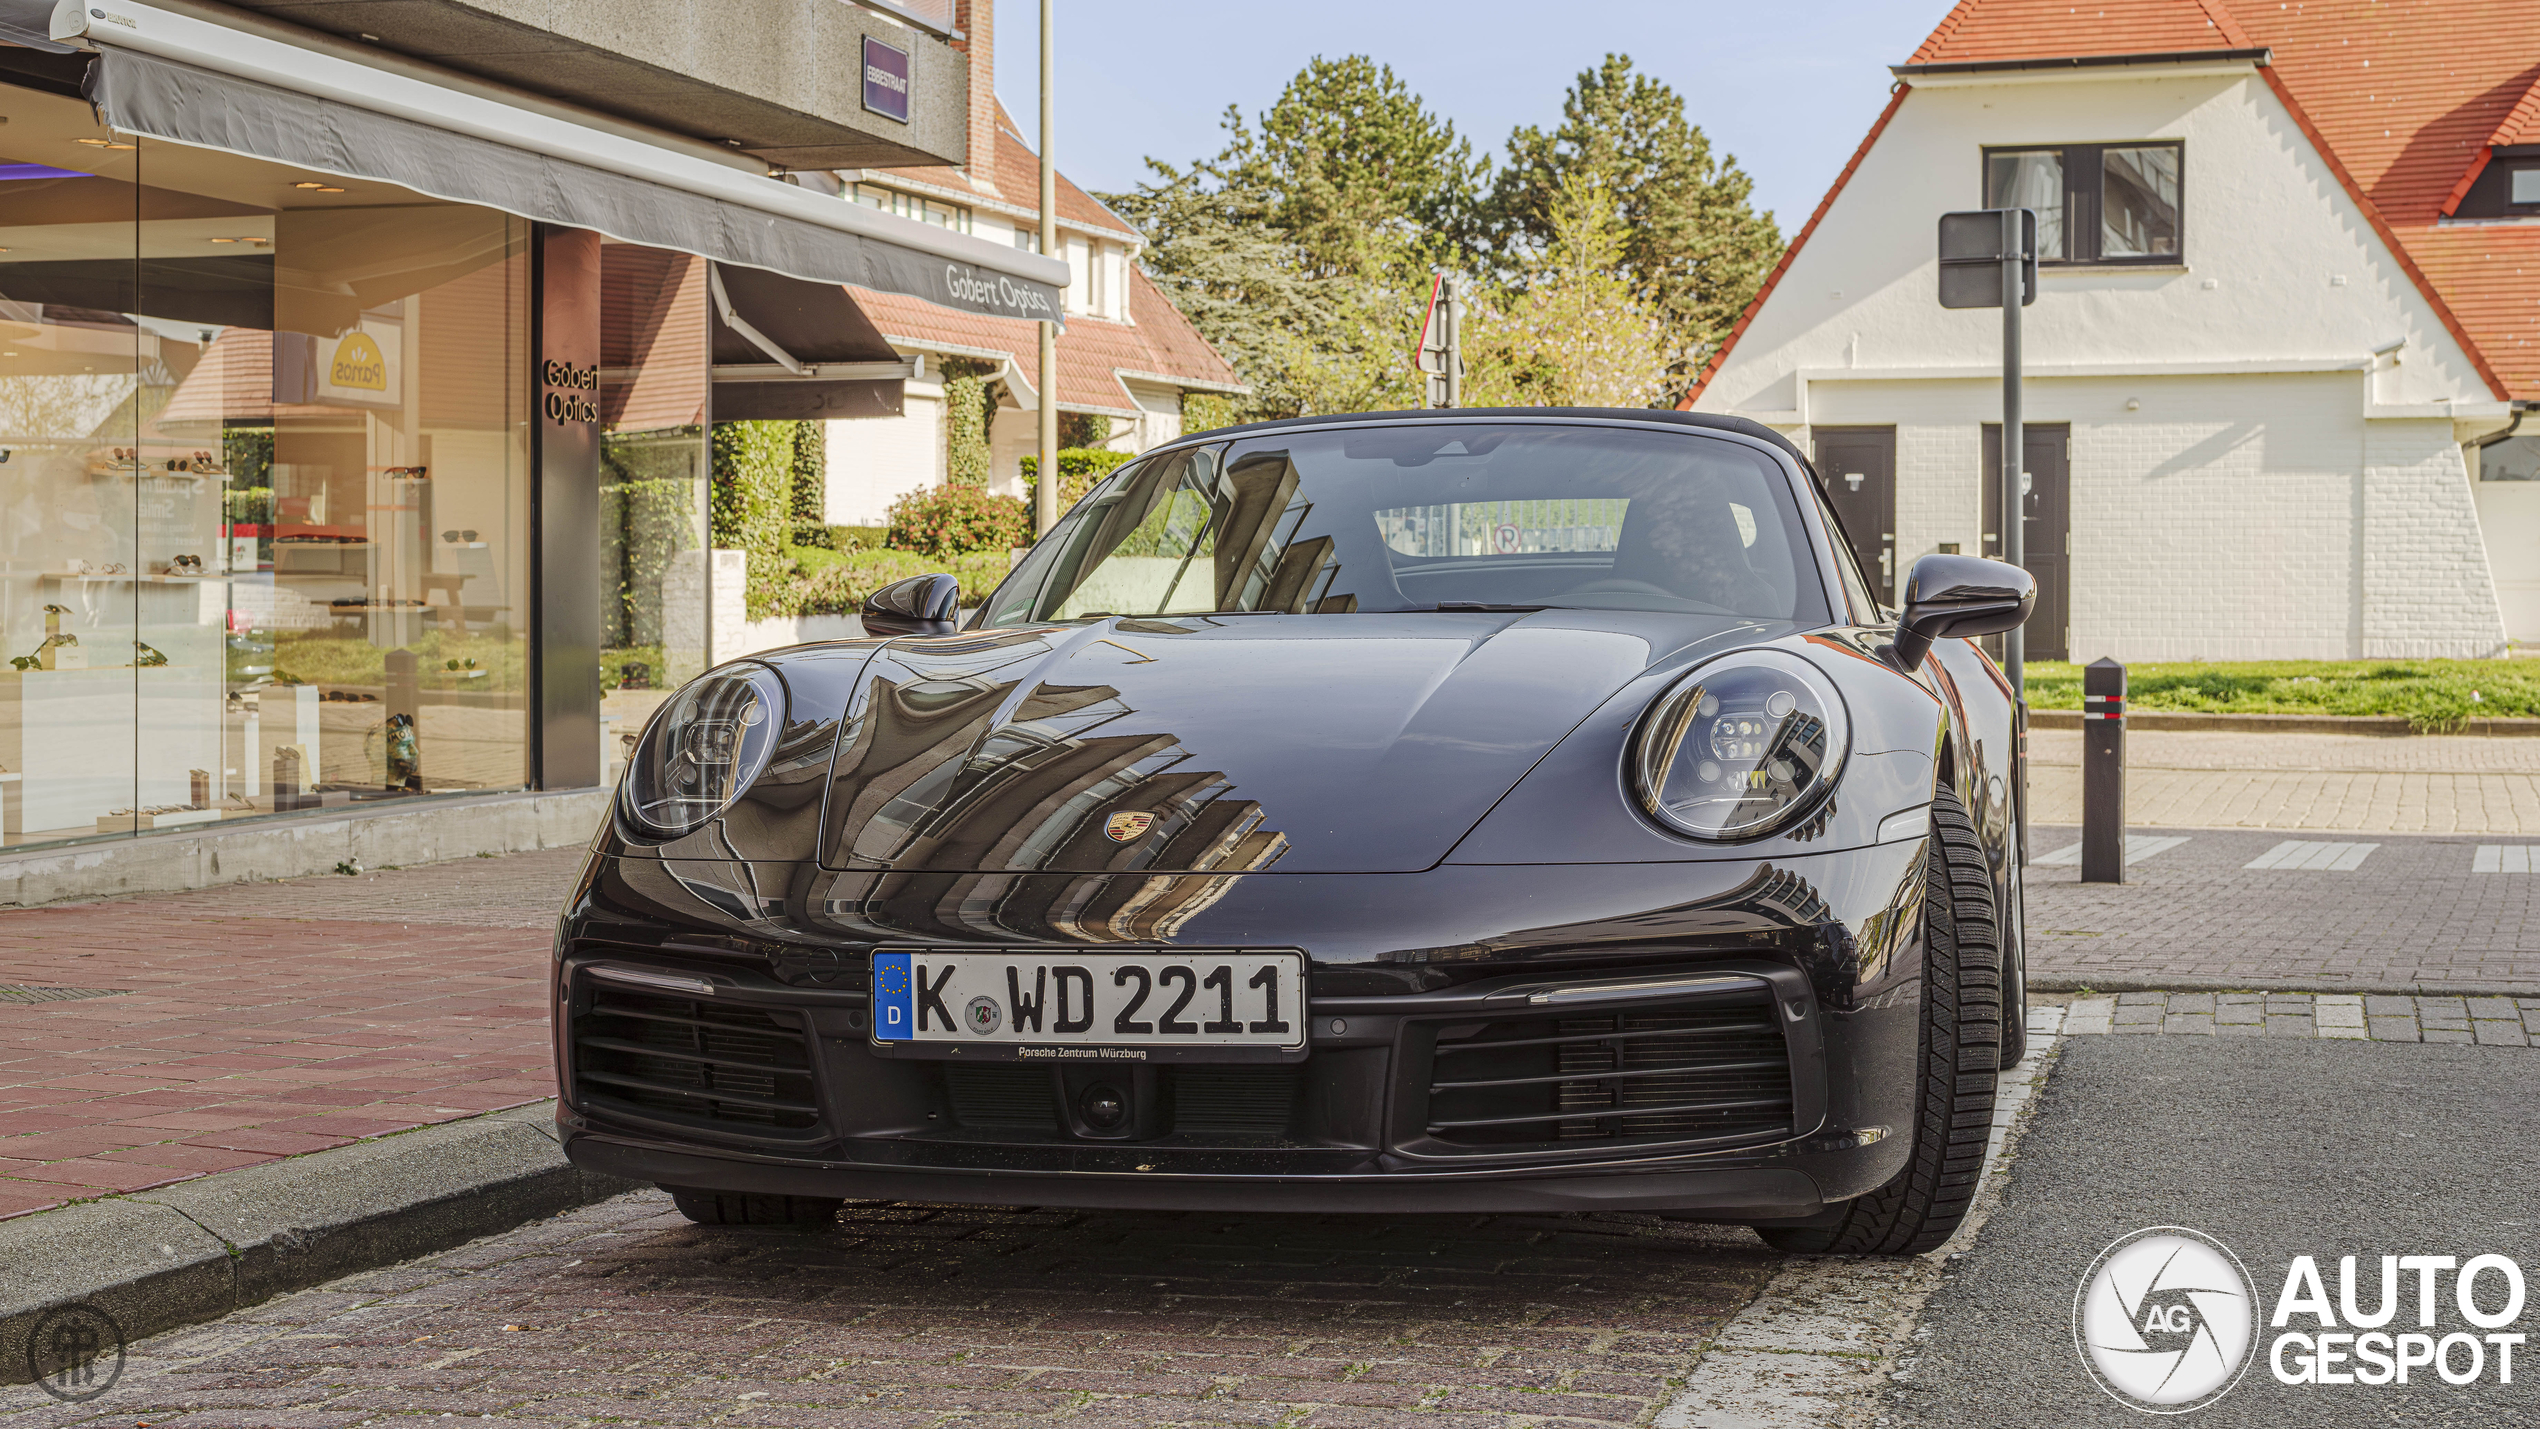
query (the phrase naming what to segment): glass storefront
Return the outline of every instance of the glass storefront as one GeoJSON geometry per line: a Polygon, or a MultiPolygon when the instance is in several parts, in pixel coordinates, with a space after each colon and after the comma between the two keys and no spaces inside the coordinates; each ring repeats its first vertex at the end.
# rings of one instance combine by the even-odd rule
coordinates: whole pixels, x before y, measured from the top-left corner
{"type": "MultiPolygon", "coordinates": [[[[13,89],[0,139],[0,659],[0,842],[20,846],[427,796],[525,788],[531,776],[531,224],[506,213],[99,129],[80,101],[13,89]]],[[[704,665],[708,390],[702,262],[631,247],[603,386],[603,686],[636,694],[676,686],[704,665]]]]}

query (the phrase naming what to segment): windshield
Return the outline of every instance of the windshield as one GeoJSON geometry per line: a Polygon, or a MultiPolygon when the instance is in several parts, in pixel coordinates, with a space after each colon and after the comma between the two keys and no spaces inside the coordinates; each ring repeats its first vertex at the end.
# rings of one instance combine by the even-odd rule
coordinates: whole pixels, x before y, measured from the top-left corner
{"type": "Polygon", "coordinates": [[[1681,612],[1817,624],[1830,617],[1786,478],[1762,453],[1696,434],[1580,424],[1452,423],[1429,419],[1399,426],[1294,432],[1170,452],[1123,467],[1076,506],[992,597],[985,625],[1090,617],[1252,612],[1311,614],[1468,608],[1598,608],[1681,612]]]}

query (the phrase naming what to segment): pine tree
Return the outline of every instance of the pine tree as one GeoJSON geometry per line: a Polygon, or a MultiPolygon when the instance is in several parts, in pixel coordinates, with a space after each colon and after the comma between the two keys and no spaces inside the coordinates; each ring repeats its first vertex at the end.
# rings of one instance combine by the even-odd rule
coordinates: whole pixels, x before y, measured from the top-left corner
{"type": "Polygon", "coordinates": [[[1549,133],[1529,125],[1514,132],[1488,197],[1461,235],[1468,246],[1505,266],[1511,256],[1552,243],[1556,202],[1570,175],[1596,174],[1613,194],[1624,234],[1620,266],[1642,301],[1662,315],[1674,346],[1670,365],[1680,387],[1723,339],[1783,248],[1773,214],[1751,208],[1752,181],[1729,155],[1715,158],[1708,137],[1687,118],[1683,101],[1669,86],[1634,71],[1629,57],[1610,53],[1598,67],[1581,72],[1565,98],[1562,123],[1549,133]]]}

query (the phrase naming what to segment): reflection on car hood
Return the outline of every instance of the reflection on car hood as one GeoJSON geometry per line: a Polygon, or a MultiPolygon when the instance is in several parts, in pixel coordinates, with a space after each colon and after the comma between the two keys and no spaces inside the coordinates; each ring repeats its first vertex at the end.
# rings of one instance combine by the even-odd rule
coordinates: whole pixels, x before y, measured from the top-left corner
{"type": "Polygon", "coordinates": [[[1408,871],[1432,867],[1522,775],[1597,706],[1654,661],[1696,643],[1732,646],[1783,632],[1752,621],[1612,610],[1114,619],[892,643],[867,664],[840,739],[824,820],[821,861],[832,867],[938,870],[1151,871],[1161,873],[1408,871]]]}

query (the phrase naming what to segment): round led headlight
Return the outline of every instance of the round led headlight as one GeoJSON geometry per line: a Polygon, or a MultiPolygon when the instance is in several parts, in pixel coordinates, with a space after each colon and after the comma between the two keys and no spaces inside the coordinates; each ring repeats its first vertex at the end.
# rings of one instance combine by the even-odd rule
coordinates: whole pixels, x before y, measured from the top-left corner
{"type": "Polygon", "coordinates": [[[785,714],[784,688],[772,668],[755,664],[736,664],[704,675],[681,689],[657,716],[631,754],[621,787],[623,806],[635,824],[659,835],[678,836],[692,831],[726,810],[767,765],[785,714]]]}
{"type": "Polygon", "coordinates": [[[1737,839],[1770,833],[1816,805],[1835,782],[1848,747],[1848,724],[1840,698],[1822,673],[1798,656],[1775,650],[1747,650],[1724,656],[1690,673],[1653,703],[1636,736],[1629,760],[1635,795],[1648,813],[1674,832],[1710,839],[1737,839]]]}

